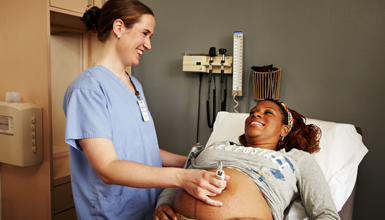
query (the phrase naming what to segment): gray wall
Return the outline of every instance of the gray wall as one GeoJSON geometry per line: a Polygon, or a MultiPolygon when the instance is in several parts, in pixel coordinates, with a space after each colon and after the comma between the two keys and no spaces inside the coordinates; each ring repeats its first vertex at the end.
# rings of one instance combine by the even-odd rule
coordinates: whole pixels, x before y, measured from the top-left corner
{"type": "MultiPolygon", "coordinates": [[[[251,66],[272,64],[283,68],[280,101],[310,118],[353,124],[362,128],[364,135],[363,140],[369,151],[360,166],[358,177],[354,219],[379,219],[383,214],[385,176],[379,170],[385,168],[383,136],[384,113],[385,105],[383,101],[385,76],[382,72],[385,68],[385,12],[385,2],[381,0],[319,1],[297,0],[293,1],[279,0],[273,1],[251,0],[198,0],[192,1],[170,0],[142,0],[155,11],[156,24],[155,33],[152,39],[152,50],[145,52],[138,66],[133,68],[133,72],[143,85],[151,112],[154,118],[160,145],[163,149],[186,155],[196,141],[199,77],[199,73],[186,73],[182,71],[182,57],[185,51],[197,51],[208,52],[209,47],[228,48],[228,55],[233,55],[232,40],[234,31],[243,31],[244,35],[245,76],[251,66]]],[[[200,133],[199,141],[205,144],[212,130],[207,127],[205,108],[207,97],[207,74],[202,82],[200,133]]],[[[229,91],[226,110],[231,111],[235,104],[231,98],[231,76],[228,81],[229,91]]],[[[238,111],[246,112],[246,97],[240,97],[238,111]]],[[[248,100],[251,107],[257,102],[250,97],[248,100]]]]}

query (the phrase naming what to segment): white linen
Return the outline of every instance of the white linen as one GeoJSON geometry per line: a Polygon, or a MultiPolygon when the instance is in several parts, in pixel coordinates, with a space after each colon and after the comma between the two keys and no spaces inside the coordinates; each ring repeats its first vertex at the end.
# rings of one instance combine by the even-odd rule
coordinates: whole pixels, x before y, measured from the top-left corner
{"type": "MultiPolygon", "coordinates": [[[[307,124],[316,124],[322,131],[322,136],[320,142],[320,146],[321,150],[317,153],[313,154],[316,160],[320,166],[329,184],[333,199],[336,205],[338,211],[340,211],[353,190],[357,177],[358,165],[368,151],[362,141],[361,135],[357,133],[353,125],[340,123],[329,122],[315,119],[307,119],[307,124]]],[[[216,119],[212,133],[206,145],[207,146],[216,141],[229,140],[239,144],[238,137],[244,133],[244,122],[249,114],[245,113],[239,113],[219,112],[216,119]]],[[[294,212],[303,213],[297,208],[292,208],[294,212]]],[[[300,208],[300,205],[295,206],[300,208]]]]}

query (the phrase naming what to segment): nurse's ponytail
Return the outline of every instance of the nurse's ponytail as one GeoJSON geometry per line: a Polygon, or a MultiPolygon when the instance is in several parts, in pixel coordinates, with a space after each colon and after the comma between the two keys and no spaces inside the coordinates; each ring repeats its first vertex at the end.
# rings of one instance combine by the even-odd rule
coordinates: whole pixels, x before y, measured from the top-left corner
{"type": "Polygon", "coordinates": [[[101,11],[101,9],[95,6],[89,9],[84,13],[82,18],[79,19],[84,23],[86,31],[92,30],[96,33],[98,32],[97,23],[98,23],[98,19],[100,15],[101,11]]]}
{"type": "Polygon", "coordinates": [[[121,19],[124,23],[126,28],[131,28],[134,24],[138,22],[142,15],[147,14],[154,16],[154,14],[151,9],[138,0],[108,0],[101,9],[95,6],[90,8],[86,11],[81,19],[84,24],[87,31],[92,30],[97,33],[98,41],[105,42],[110,35],[113,25],[114,21],[117,19],[121,19]]]}

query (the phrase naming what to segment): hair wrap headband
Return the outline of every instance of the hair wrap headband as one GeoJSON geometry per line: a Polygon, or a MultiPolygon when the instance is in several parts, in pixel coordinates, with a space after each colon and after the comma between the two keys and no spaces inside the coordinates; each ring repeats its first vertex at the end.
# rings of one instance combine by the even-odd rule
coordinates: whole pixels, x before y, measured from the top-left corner
{"type": "Polygon", "coordinates": [[[292,128],[294,123],[294,119],[291,113],[285,104],[281,102],[281,104],[287,112],[288,118],[289,131],[287,132],[290,132],[292,128]]]}

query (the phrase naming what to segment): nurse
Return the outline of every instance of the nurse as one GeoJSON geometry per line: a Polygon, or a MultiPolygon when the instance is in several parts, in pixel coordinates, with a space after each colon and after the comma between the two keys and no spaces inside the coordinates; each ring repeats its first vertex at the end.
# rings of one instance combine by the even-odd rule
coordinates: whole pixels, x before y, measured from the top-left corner
{"type": "Polygon", "coordinates": [[[71,176],[73,193],[78,219],[151,219],[155,208],[155,201],[162,188],[177,187],[183,188],[192,195],[210,205],[221,206],[221,202],[209,198],[221,193],[221,188],[225,187],[225,183],[214,178],[215,173],[202,170],[182,169],[187,157],[178,155],[159,149],[154,124],[146,102],[142,87],[139,81],[125,72],[126,67],[138,64],[140,58],[145,51],[151,49],[150,39],[154,32],[155,22],[153,12],[141,2],[136,0],[108,0],[101,9],[94,7],[88,10],[81,19],[87,28],[96,31],[98,38],[103,44],[103,49],[100,57],[97,62],[75,79],[68,87],[63,102],[63,109],[67,118],[66,125],[65,140],[69,145],[71,176]]]}

